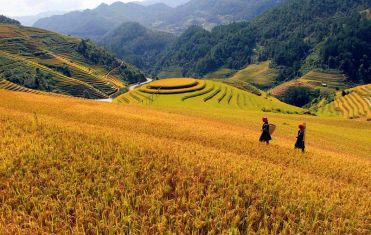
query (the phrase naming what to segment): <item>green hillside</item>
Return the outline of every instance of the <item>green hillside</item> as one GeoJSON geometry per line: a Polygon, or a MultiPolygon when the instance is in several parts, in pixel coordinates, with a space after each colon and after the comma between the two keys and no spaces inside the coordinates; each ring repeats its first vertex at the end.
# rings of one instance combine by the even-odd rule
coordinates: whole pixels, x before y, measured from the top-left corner
{"type": "Polygon", "coordinates": [[[39,29],[25,27],[15,24],[0,24],[0,76],[1,78],[25,88],[74,96],[88,98],[106,98],[117,95],[123,87],[128,83],[132,83],[145,80],[144,75],[136,68],[117,59],[113,56],[102,49],[87,41],[82,41],[79,39],[54,33],[39,29]]]}
{"type": "Polygon", "coordinates": [[[11,24],[20,25],[20,22],[16,20],[9,18],[3,15],[0,15],[0,24],[11,24]]]}
{"type": "Polygon", "coordinates": [[[303,109],[286,104],[273,97],[269,97],[264,94],[257,95],[234,87],[223,83],[209,80],[204,80],[186,79],[186,81],[196,81],[196,83],[187,84],[182,81],[185,79],[166,79],[157,81],[162,84],[155,87],[156,81],[124,94],[116,98],[114,102],[126,104],[139,104],[153,106],[189,108],[203,109],[248,110],[270,112],[293,113],[304,113],[303,109]],[[173,87],[168,87],[168,84],[175,83],[172,81],[179,81],[177,85],[173,85],[173,87]]]}
{"type": "Polygon", "coordinates": [[[337,72],[325,71],[320,71],[312,70],[300,78],[283,83],[269,90],[269,93],[277,97],[282,97],[285,93],[289,87],[307,87],[313,89],[319,89],[323,93],[329,93],[327,94],[338,92],[336,91],[342,90],[348,88],[345,82],[346,78],[343,74],[337,72]]]}
{"type": "Polygon", "coordinates": [[[171,43],[175,40],[175,36],[169,33],[156,31],[148,29],[138,23],[128,22],[111,31],[103,37],[104,38],[98,42],[119,57],[145,71],[151,71],[154,62],[160,53],[170,46],[171,43]]]}
{"type": "Polygon", "coordinates": [[[278,72],[276,80],[280,82],[296,78],[313,69],[326,69],[337,70],[347,75],[347,82],[360,83],[370,83],[371,48],[370,43],[371,22],[364,12],[371,7],[370,1],[356,0],[337,0],[333,1],[311,0],[287,0],[282,4],[248,22],[235,23],[216,27],[209,31],[199,27],[192,27],[179,37],[172,47],[165,51],[160,60],[157,60],[157,71],[168,70],[175,66],[182,67],[182,76],[195,76],[200,77],[223,68],[239,70],[256,61],[272,60],[272,65],[278,72]]]}
{"type": "Polygon", "coordinates": [[[258,64],[252,64],[234,74],[230,79],[231,81],[236,80],[249,83],[261,89],[265,89],[270,88],[275,85],[275,80],[278,74],[278,71],[269,67],[270,65],[270,61],[266,61],[258,64]]]}

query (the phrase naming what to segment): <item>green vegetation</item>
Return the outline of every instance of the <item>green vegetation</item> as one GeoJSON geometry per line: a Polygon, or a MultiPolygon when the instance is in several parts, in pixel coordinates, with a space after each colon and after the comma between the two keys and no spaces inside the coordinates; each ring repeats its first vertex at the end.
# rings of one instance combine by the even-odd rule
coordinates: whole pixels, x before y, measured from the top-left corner
{"type": "Polygon", "coordinates": [[[312,89],[320,90],[322,96],[328,96],[336,93],[337,91],[348,88],[345,81],[346,79],[344,75],[338,72],[328,71],[320,71],[312,70],[299,79],[292,80],[281,84],[269,90],[270,94],[280,98],[284,96],[287,91],[289,87],[304,87],[312,89]]]}
{"type": "Polygon", "coordinates": [[[84,38],[86,29],[78,30],[80,23],[75,23],[81,21],[83,27],[96,25],[97,31],[89,29],[94,34],[106,35],[105,24],[109,24],[112,30],[128,19],[117,19],[117,12],[124,11],[128,17],[152,29],[160,27],[181,29],[183,33],[175,39],[166,34],[146,29],[136,24],[128,23],[111,32],[104,41],[106,46],[151,74],[162,77],[200,77],[217,78],[226,77],[232,71],[237,71],[257,62],[271,61],[270,70],[263,74],[264,79],[257,81],[258,77],[251,76],[248,80],[255,81],[254,85],[264,89],[270,88],[272,81],[279,83],[298,78],[312,70],[335,70],[346,75],[346,83],[369,84],[370,72],[370,39],[371,24],[368,16],[371,2],[362,0],[335,0],[330,2],[319,0],[287,0],[279,4],[275,1],[236,0],[226,1],[194,0],[175,9],[176,14],[164,6],[157,6],[149,16],[150,23],[138,17],[138,8],[147,15],[148,8],[142,7],[134,8],[135,4],[124,4],[103,5],[83,16],[79,13],[53,17],[43,21],[58,22],[56,29],[60,26],[74,32],[81,32],[84,38]],[[217,26],[211,29],[207,24],[211,22],[215,25],[225,22],[222,16],[228,15],[227,19],[238,20],[253,17],[277,4],[278,6],[269,10],[250,21],[217,26]],[[178,21],[184,23],[184,19],[193,25],[184,32],[184,25],[179,25],[178,21]],[[166,18],[160,18],[162,10],[170,11],[166,18]],[[173,25],[168,25],[165,19],[171,19],[173,25]],[[246,14],[248,8],[253,14],[246,14]],[[212,11],[211,17],[206,16],[212,11]],[[90,19],[96,13],[94,20],[90,19]],[[79,20],[80,16],[86,20],[79,20]],[[202,25],[203,28],[194,25],[202,25]]]}
{"type": "MultiPolygon", "coordinates": [[[[216,25],[224,24],[236,21],[251,19],[268,9],[281,3],[280,1],[274,0],[190,0],[185,4],[181,4],[174,9],[164,4],[151,4],[144,6],[137,2],[123,3],[118,1],[110,5],[102,4],[94,9],[81,12],[73,12],[60,16],[54,16],[42,19],[36,22],[34,26],[66,34],[69,34],[83,38],[89,38],[95,41],[100,41],[104,36],[124,23],[133,22],[137,22],[146,27],[160,31],[165,32],[173,33],[178,35],[182,33],[191,25],[202,25],[209,30],[216,25]]],[[[135,40],[141,40],[140,36],[135,40]]]]}
{"type": "Polygon", "coordinates": [[[369,19],[360,15],[361,11],[371,7],[370,2],[358,0],[337,0],[330,3],[319,0],[288,0],[279,6],[265,13],[248,23],[244,22],[216,27],[210,32],[201,28],[193,27],[186,31],[171,48],[166,51],[157,65],[157,72],[179,64],[183,69],[182,76],[196,76],[200,77],[223,68],[239,70],[256,61],[264,61],[271,60],[271,65],[276,71],[275,80],[279,82],[290,80],[302,76],[302,71],[309,71],[315,69],[335,69],[347,75],[347,83],[368,83],[367,79],[371,77],[369,68],[371,55],[369,56],[371,24],[369,19]],[[352,44],[356,47],[352,50],[352,44]],[[353,57],[356,61],[351,61],[353,57]]]}
{"type": "Polygon", "coordinates": [[[145,77],[139,70],[134,67],[119,60],[114,56],[105,50],[96,46],[88,40],[82,40],[77,47],[77,51],[89,62],[94,65],[104,65],[107,71],[116,70],[115,74],[119,75],[123,80],[132,83],[145,82],[145,77]]]}
{"type": "Polygon", "coordinates": [[[99,43],[119,57],[143,70],[150,72],[153,66],[153,62],[157,59],[159,54],[167,48],[176,38],[171,34],[163,32],[159,32],[147,29],[138,23],[129,22],[123,24],[106,35],[104,37],[99,43]]]}
{"type": "Polygon", "coordinates": [[[163,70],[168,70],[175,65],[181,67],[182,76],[192,76],[201,77],[220,68],[239,69],[246,65],[246,61],[249,59],[255,45],[255,38],[253,34],[253,30],[249,27],[243,28],[247,23],[236,24],[238,23],[225,26],[217,26],[210,32],[198,26],[193,26],[186,30],[169,49],[166,50],[157,61],[155,71],[160,72],[163,70]],[[233,34],[238,30],[240,30],[238,34],[233,34]]]}
{"type": "Polygon", "coordinates": [[[223,79],[228,78],[232,76],[238,71],[235,70],[226,68],[222,68],[214,72],[208,73],[209,74],[205,75],[205,78],[212,79],[223,79]]]}
{"type": "Polygon", "coordinates": [[[284,102],[300,107],[302,107],[308,104],[314,99],[318,98],[320,95],[320,91],[318,90],[314,90],[308,87],[300,87],[290,86],[284,94],[282,98],[284,102]]]}
{"type": "Polygon", "coordinates": [[[270,61],[266,61],[258,64],[252,64],[234,74],[230,79],[231,80],[238,80],[249,83],[261,89],[268,89],[274,86],[275,84],[275,80],[278,74],[278,72],[274,69],[269,67],[270,65],[270,61]]]}
{"type": "Polygon", "coordinates": [[[349,77],[349,80],[355,83],[371,83],[371,47],[370,43],[371,33],[371,20],[362,18],[361,16],[357,14],[350,19],[345,25],[345,26],[338,29],[339,33],[335,36],[330,38],[325,42],[322,53],[323,62],[327,64],[329,68],[340,70],[349,77]]]}
{"type": "Polygon", "coordinates": [[[220,109],[228,111],[229,110],[251,110],[260,111],[263,109],[268,112],[280,110],[278,112],[289,113],[304,113],[303,109],[286,104],[273,97],[258,95],[237,88],[224,83],[208,80],[196,80],[200,83],[189,88],[182,88],[181,83],[189,84],[188,80],[181,79],[166,79],[153,82],[155,85],[160,81],[163,86],[162,88],[150,90],[151,83],[145,85],[133,91],[131,91],[120,96],[115,99],[115,103],[132,104],[143,104],[152,106],[167,107],[176,107],[197,109],[210,110],[220,109]],[[165,86],[164,82],[169,84],[169,86],[165,86]],[[179,88],[173,86],[177,84],[179,88]],[[171,88],[165,88],[171,86],[171,88]]]}
{"type": "Polygon", "coordinates": [[[0,76],[8,81],[25,88],[74,96],[88,98],[106,98],[120,94],[120,90],[128,83],[132,83],[145,80],[144,75],[137,69],[119,60],[104,50],[95,46],[90,42],[34,28],[23,27],[19,25],[3,24],[0,27],[0,76]]]}
{"type": "Polygon", "coordinates": [[[20,25],[20,22],[16,20],[9,18],[3,15],[0,15],[0,24],[11,24],[20,25]]]}

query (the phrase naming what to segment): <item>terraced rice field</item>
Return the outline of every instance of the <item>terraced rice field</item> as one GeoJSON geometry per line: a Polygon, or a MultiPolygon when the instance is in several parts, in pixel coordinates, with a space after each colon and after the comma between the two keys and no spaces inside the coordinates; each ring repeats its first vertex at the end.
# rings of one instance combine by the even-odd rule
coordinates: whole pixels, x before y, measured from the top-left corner
{"type": "Polygon", "coordinates": [[[289,87],[295,86],[300,87],[307,87],[315,89],[319,89],[323,92],[335,92],[347,88],[344,75],[337,73],[325,72],[315,71],[311,71],[299,79],[286,82],[275,87],[270,90],[269,93],[274,96],[279,97],[283,95],[289,87]]]}
{"type": "Polygon", "coordinates": [[[323,86],[322,84],[326,84],[327,89],[337,90],[341,90],[346,88],[346,79],[344,75],[339,73],[335,73],[315,71],[311,71],[301,78],[309,82],[314,86],[320,87],[324,87],[323,86]]]}
{"type": "Polygon", "coordinates": [[[367,85],[356,87],[349,90],[350,93],[344,96],[343,97],[340,91],[335,98],[335,101],[325,105],[319,109],[318,114],[328,116],[341,116],[345,118],[354,119],[366,119],[371,120],[371,84],[367,85]]]}
{"type": "Polygon", "coordinates": [[[17,92],[22,92],[34,94],[46,95],[61,96],[61,97],[66,95],[64,95],[50,92],[45,92],[37,90],[27,88],[11,82],[4,79],[0,79],[0,89],[17,92]]]}
{"type": "Polygon", "coordinates": [[[0,89],[3,89],[11,91],[24,92],[36,94],[46,94],[46,92],[44,92],[36,90],[29,89],[16,84],[6,80],[2,79],[0,79],[0,89]]]}
{"type": "MultiPolygon", "coordinates": [[[[268,114],[270,121],[278,126],[270,146],[258,143],[263,112],[238,109],[200,109],[189,107],[178,108],[107,104],[88,100],[12,92],[0,89],[0,234],[274,234],[370,234],[371,176],[370,147],[371,123],[344,119],[275,113],[268,114]],[[298,123],[302,122],[307,122],[307,152],[303,154],[293,149],[298,123]]],[[[208,93],[192,99],[204,103],[204,98],[217,94],[208,102],[232,102],[253,104],[248,100],[253,97],[217,83],[208,83],[207,89],[215,87],[208,93]]]]}
{"type": "MultiPolygon", "coordinates": [[[[2,24],[0,27],[0,74],[7,71],[14,69],[19,73],[14,76],[24,77],[28,74],[35,73],[35,69],[40,69],[42,72],[51,76],[50,83],[54,90],[67,95],[96,99],[104,99],[109,97],[116,96],[125,85],[117,75],[114,70],[108,71],[101,65],[93,66],[87,63],[83,57],[76,52],[76,46],[79,42],[79,39],[60,35],[50,32],[33,28],[11,25],[6,25],[2,24]],[[58,68],[67,68],[71,75],[67,76],[61,72],[58,68]]],[[[7,79],[16,82],[16,79],[7,79]]],[[[2,76],[6,79],[6,76],[2,76]]]]}
{"type": "Polygon", "coordinates": [[[196,108],[205,109],[223,108],[232,109],[255,110],[273,112],[300,113],[304,111],[303,109],[286,104],[272,97],[260,96],[251,93],[219,82],[207,80],[188,79],[183,80],[179,79],[166,79],[153,82],[122,95],[115,99],[115,103],[134,104],[143,104],[153,106],[191,107],[196,108]]]}
{"type": "Polygon", "coordinates": [[[267,61],[259,64],[254,64],[250,65],[234,74],[229,80],[236,80],[246,82],[251,84],[261,89],[265,89],[270,88],[275,85],[274,84],[275,79],[278,74],[276,70],[269,68],[270,62],[271,61],[267,61]]]}
{"type": "Polygon", "coordinates": [[[108,95],[88,84],[72,77],[68,77],[56,71],[34,61],[25,59],[19,56],[4,52],[0,50],[0,56],[5,58],[14,63],[6,64],[2,64],[4,73],[9,67],[4,66],[21,66],[28,67],[34,70],[36,68],[40,69],[44,73],[52,75],[52,80],[56,82],[55,86],[60,89],[63,93],[71,95],[76,97],[93,98],[101,99],[108,98],[108,95]],[[88,95],[90,97],[85,97],[88,95]]]}
{"type": "Polygon", "coordinates": [[[171,79],[165,79],[152,82],[143,86],[139,88],[139,91],[142,92],[152,94],[178,94],[197,91],[202,90],[206,87],[206,85],[205,81],[193,79],[194,78],[175,78],[171,79]]]}

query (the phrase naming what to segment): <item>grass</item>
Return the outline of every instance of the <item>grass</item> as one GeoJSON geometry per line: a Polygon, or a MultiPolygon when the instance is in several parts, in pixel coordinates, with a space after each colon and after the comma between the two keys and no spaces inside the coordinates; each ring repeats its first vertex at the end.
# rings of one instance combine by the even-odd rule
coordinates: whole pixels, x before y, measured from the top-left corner
{"type": "MultiPolygon", "coordinates": [[[[275,98],[264,95],[257,95],[220,82],[208,80],[198,80],[200,84],[191,88],[187,88],[163,90],[161,89],[150,92],[147,87],[152,87],[151,83],[145,85],[145,86],[119,96],[115,101],[116,103],[135,104],[144,104],[152,106],[173,107],[183,107],[214,110],[212,109],[242,109],[259,111],[263,109],[268,111],[279,110],[283,112],[301,113],[305,110],[284,103],[275,98]],[[137,98],[133,98],[133,94],[142,94],[152,93],[150,100],[134,95],[137,98]],[[246,97],[250,101],[245,105],[238,104],[237,96],[242,100],[246,97]]],[[[180,80],[167,79],[162,81],[163,85],[176,83],[180,80]]],[[[179,83],[176,85],[183,85],[179,83]]]]}
{"type": "Polygon", "coordinates": [[[167,233],[202,234],[254,234],[258,233],[275,234],[370,234],[369,212],[371,202],[370,123],[343,119],[279,114],[273,112],[268,118],[278,126],[272,146],[260,145],[257,140],[260,133],[262,113],[237,109],[231,112],[227,109],[194,109],[154,107],[131,105],[116,105],[76,99],[5,91],[0,90],[0,202],[0,233],[17,234],[69,233],[105,234],[124,233],[144,234],[167,233]],[[297,124],[304,121],[308,124],[307,143],[309,153],[303,154],[292,149],[297,129],[297,124]]]}

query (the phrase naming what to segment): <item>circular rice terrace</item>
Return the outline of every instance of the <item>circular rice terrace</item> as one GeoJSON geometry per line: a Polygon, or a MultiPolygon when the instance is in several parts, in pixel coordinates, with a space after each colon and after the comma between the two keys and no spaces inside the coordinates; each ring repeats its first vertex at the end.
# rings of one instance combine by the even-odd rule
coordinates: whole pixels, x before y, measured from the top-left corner
{"type": "Polygon", "coordinates": [[[224,83],[210,80],[201,80],[190,78],[173,78],[169,79],[164,79],[152,82],[123,94],[116,98],[113,102],[127,104],[143,104],[165,106],[179,106],[213,108],[229,108],[246,110],[265,111],[270,112],[274,111],[278,112],[295,113],[299,114],[303,111],[301,108],[295,107],[284,103],[272,97],[267,97],[239,89],[224,83]]]}
{"type": "Polygon", "coordinates": [[[139,88],[139,91],[150,94],[178,94],[197,91],[204,89],[206,86],[206,82],[201,80],[197,80],[192,78],[174,78],[170,79],[164,79],[152,82],[139,88]]]}

